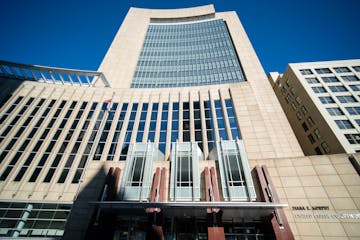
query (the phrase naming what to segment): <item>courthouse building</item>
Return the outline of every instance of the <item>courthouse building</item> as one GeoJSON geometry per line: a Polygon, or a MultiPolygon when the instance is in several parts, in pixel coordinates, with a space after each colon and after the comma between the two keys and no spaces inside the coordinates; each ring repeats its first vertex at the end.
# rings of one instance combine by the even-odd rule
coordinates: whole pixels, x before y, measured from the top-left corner
{"type": "Polygon", "coordinates": [[[0,115],[0,236],[11,238],[86,239],[342,239],[360,238],[359,228],[360,186],[356,164],[359,156],[353,151],[334,151],[335,155],[312,156],[302,149],[247,36],[235,12],[216,12],[212,5],[185,9],[161,10],[134,8],[130,9],[97,71],[86,71],[0,62],[1,106],[0,115]]]}

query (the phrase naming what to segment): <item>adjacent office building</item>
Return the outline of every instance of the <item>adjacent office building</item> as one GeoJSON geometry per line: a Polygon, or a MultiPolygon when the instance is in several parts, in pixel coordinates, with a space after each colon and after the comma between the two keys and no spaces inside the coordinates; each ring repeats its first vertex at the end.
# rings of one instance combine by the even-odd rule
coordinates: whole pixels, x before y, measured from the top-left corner
{"type": "MultiPolygon", "coordinates": [[[[315,156],[305,156],[243,28],[235,12],[216,13],[212,5],[192,8],[165,10],[131,8],[123,22],[97,72],[0,62],[1,106],[0,125],[0,236],[12,238],[114,239],[248,239],[347,238],[358,237],[360,197],[359,176],[346,154],[315,156]]],[[[355,153],[350,157],[355,160],[359,157],[355,153]]]]}
{"type": "Polygon", "coordinates": [[[360,87],[360,60],[344,60],[342,61],[314,62],[290,64],[284,74],[275,73],[270,73],[269,79],[295,133],[302,147],[305,154],[309,155],[318,154],[344,153],[352,153],[360,151],[360,99],[359,95],[360,87]]]}

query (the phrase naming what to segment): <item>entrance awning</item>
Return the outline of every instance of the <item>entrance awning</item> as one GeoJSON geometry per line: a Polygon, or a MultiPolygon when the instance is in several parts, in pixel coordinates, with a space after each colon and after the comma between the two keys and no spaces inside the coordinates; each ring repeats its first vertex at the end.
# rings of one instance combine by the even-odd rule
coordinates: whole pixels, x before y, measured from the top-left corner
{"type": "Polygon", "coordinates": [[[103,201],[101,202],[89,202],[90,205],[99,207],[105,211],[115,211],[117,214],[127,216],[144,216],[147,208],[160,208],[164,215],[170,217],[205,217],[207,208],[221,209],[223,212],[223,219],[232,218],[247,218],[256,220],[270,215],[275,209],[287,207],[288,205],[283,203],[261,202],[143,202],[121,201],[103,201]]]}

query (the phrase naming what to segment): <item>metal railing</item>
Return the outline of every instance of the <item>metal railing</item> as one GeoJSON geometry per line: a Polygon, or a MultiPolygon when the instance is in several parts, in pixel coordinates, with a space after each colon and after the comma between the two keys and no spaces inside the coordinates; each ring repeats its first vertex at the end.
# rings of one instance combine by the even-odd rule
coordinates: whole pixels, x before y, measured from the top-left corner
{"type": "Polygon", "coordinates": [[[59,68],[43,66],[23,64],[4,61],[0,60],[0,77],[6,77],[10,78],[48,83],[65,85],[82,86],[91,87],[100,81],[103,87],[110,87],[110,85],[105,77],[103,73],[95,71],[90,71],[71,69],[59,68]]]}

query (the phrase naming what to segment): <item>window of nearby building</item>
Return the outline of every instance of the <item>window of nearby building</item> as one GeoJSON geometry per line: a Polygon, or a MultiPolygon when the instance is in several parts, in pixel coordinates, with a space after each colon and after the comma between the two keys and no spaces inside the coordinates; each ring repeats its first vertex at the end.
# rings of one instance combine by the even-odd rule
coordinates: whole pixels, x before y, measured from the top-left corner
{"type": "Polygon", "coordinates": [[[347,107],[345,108],[349,113],[351,115],[360,115],[360,107],[347,107]]]}
{"type": "Polygon", "coordinates": [[[337,96],[338,100],[342,103],[353,103],[358,101],[352,96],[337,96]]]}
{"type": "Polygon", "coordinates": [[[309,75],[313,74],[311,70],[309,69],[301,69],[299,70],[302,75],[309,75]]]}
{"type": "Polygon", "coordinates": [[[350,129],[354,128],[354,127],[350,121],[348,120],[335,120],[336,123],[340,129],[350,129]]]}
{"type": "Polygon", "coordinates": [[[358,125],[359,127],[360,125],[360,119],[355,119],[355,121],[358,125]]]}
{"type": "Polygon", "coordinates": [[[332,107],[334,108],[326,108],[330,115],[334,116],[343,115],[344,115],[344,114],[341,109],[337,107],[332,107]]]}
{"type": "Polygon", "coordinates": [[[326,91],[324,87],[312,87],[312,90],[316,93],[325,93],[326,91]]]}
{"type": "Polygon", "coordinates": [[[310,134],[309,136],[308,134],[308,138],[311,144],[314,144],[316,141],[312,134],[310,134]]]}
{"type": "Polygon", "coordinates": [[[297,108],[294,102],[292,102],[291,105],[293,109],[294,110],[298,109],[297,108]]]}
{"type": "Polygon", "coordinates": [[[349,75],[347,76],[341,76],[341,78],[345,81],[359,81],[359,79],[354,75],[349,75]]]}
{"type": "Polygon", "coordinates": [[[305,115],[308,113],[307,108],[304,106],[302,106],[301,109],[302,113],[305,115]]]}
{"type": "Polygon", "coordinates": [[[326,104],[331,104],[336,102],[331,98],[333,97],[319,97],[319,101],[320,99],[321,103],[326,104]]]}
{"type": "Polygon", "coordinates": [[[289,79],[286,79],[285,84],[286,82],[287,87],[290,87],[290,84],[289,79]]]}
{"type": "Polygon", "coordinates": [[[360,134],[345,134],[345,136],[351,145],[352,144],[360,144],[360,134]]]}
{"type": "Polygon", "coordinates": [[[314,135],[315,135],[317,139],[320,139],[321,137],[320,131],[317,127],[314,131],[314,135]]]}
{"type": "Polygon", "coordinates": [[[311,127],[315,125],[315,123],[311,117],[308,117],[307,120],[309,126],[311,127]]]}
{"type": "Polygon", "coordinates": [[[329,86],[330,90],[333,92],[344,92],[349,91],[343,86],[329,86]]]}
{"type": "Polygon", "coordinates": [[[318,68],[314,70],[319,74],[322,74],[331,73],[331,70],[328,68],[318,68]]]}
{"type": "Polygon", "coordinates": [[[330,77],[322,77],[321,79],[326,83],[340,82],[339,81],[337,78],[337,77],[332,76],[330,77]]]}
{"type": "Polygon", "coordinates": [[[299,112],[297,112],[296,115],[297,119],[300,120],[302,119],[301,113],[299,112]]]}
{"type": "Polygon", "coordinates": [[[302,102],[300,97],[296,97],[295,100],[297,103],[297,104],[301,104],[301,102],[302,102]]]}
{"type": "Polygon", "coordinates": [[[343,73],[350,72],[350,69],[347,67],[337,67],[333,69],[338,73],[343,73]]]}
{"type": "Polygon", "coordinates": [[[360,66],[354,66],[352,67],[356,72],[360,72],[360,66]]]}
{"type": "Polygon", "coordinates": [[[331,149],[330,151],[330,146],[326,143],[328,142],[323,141],[325,142],[321,143],[321,145],[325,153],[330,153],[331,149]]]}
{"type": "Polygon", "coordinates": [[[319,147],[317,147],[314,149],[317,155],[322,155],[322,153],[319,147]]]}
{"type": "Polygon", "coordinates": [[[349,85],[350,88],[354,91],[360,91],[360,85],[349,85]]]}
{"type": "Polygon", "coordinates": [[[308,126],[307,125],[305,121],[303,124],[302,122],[302,126],[305,132],[309,130],[308,126]]]}
{"type": "Polygon", "coordinates": [[[308,82],[306,83],[312,84],[319,83],[319,81],[316,77],[312,77],[310,78],[306,78],[304,79],[308,82]]]}
{"type": "Polygon", "coordinates": [[[286,101],[288,104],[291,100],[291,97],[289,93],[286,97],[286,101]]]}
{"type": "Polygon", "coordinates": [[[281,87],[281,92],[284,97],[286,94],[286,90],[284,86],[281,87]]]}

